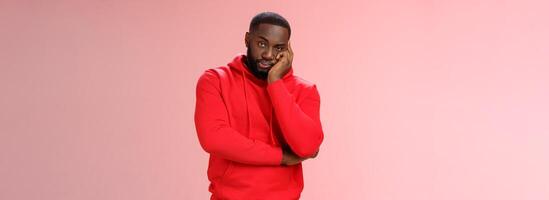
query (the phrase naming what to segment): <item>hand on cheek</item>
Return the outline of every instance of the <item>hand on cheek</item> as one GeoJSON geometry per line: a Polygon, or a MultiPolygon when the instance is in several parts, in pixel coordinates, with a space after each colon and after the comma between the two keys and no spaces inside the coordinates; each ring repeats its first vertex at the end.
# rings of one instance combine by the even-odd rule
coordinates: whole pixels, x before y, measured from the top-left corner
{"type": "Polygon", "coordinates": [[[293,59],[293,52],[291,48],[291,44],[289,42],[288,46],[288,50],[284,51],[280,53],[276,56],[277,63],[273,66],[269,72],[268,77],[268,82],[270,83],[274,82],[279,79],[281,79],[284,75],[288,73],[291,67],[293,59]]]}

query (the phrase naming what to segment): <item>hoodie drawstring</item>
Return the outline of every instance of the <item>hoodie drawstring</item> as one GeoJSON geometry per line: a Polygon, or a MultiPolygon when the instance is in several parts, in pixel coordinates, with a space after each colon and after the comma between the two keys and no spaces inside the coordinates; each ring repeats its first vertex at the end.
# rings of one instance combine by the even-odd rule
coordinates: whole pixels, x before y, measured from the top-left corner
{"type": "Polygon", "coordinates": [[[248,125],[247,128],[248,135],[251,139],[253,137],[252,134],[251,130],[250,132],[251,122],[249,110],[247,94],[246,83],[246,76],[244,72],[242,70],[242,79],[244,94],[245,100],[246,112],[248,125]]]}
{"type": "MultiPolygon", "coordinates": [[[[252,126],[251,121],[249,108],[247,94],[247,80],[246,75],[243,71],[241,72],[242,76],[242,80],[244,93],[246,110],[248,124],[247,129],[249,138],[253,138],[254,136],[252,132],[250,127],[252,126]]],[[[274,137],[273,130],[273,120],[274,106],[273,108],[271,104],[270,118],[269,121],[269,132],[272,145],[273,144],[277,144],[277,143],[274,137]]]]}
{"type": "Polygon", "coordinates": [[[277,143],[274,137],[273,130],[273,119],[274,107],[271,106],[271,109],[269,123],[270,135],[272,143],[275,144],[277,143]]]}

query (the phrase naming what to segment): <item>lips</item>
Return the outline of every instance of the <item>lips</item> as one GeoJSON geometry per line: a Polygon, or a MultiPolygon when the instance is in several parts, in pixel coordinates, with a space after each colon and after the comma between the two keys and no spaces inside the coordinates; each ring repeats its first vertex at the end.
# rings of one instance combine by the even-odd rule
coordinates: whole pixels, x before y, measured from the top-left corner
{"type": "Polygon", "coordinates": [[[263,69],[267,69],[271,68],[274,64],[274,63],[262,61],[261,61],[259,62],[258,63],[258,67],[263,69]]]}

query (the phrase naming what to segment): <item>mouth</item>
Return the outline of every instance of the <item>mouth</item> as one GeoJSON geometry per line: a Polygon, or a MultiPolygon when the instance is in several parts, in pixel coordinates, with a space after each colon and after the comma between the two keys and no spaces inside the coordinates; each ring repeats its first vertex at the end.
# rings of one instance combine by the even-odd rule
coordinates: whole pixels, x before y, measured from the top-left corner
{"type": "Polygon", "coordinates": [[[264,61],[260,61],[259,63],[258,61],[258,66],[260,69],[264,69],[266,70],[271,68],[274,64],[275,63],[264,61]]]}

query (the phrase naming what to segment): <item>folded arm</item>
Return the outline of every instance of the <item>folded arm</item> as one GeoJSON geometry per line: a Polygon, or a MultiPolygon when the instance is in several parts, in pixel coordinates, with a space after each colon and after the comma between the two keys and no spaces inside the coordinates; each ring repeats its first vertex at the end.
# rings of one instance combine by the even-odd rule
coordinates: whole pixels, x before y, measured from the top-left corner
{"type": "Polygon", "coordinates": [[[195,124],[199,140],[202,147],[205,151],[213,155],[237,162],[241,163],[257,165],[280,165],[282,160],[282,149],[279,147],[275,147],[261,141],[249,139],[231,127],[229,123],[229,118],[226,106],[221,96],[221,92],[219,88],[219,80],[213,72],[209,71],[201,76],[197,84],[196,97],[195,124]]]}

